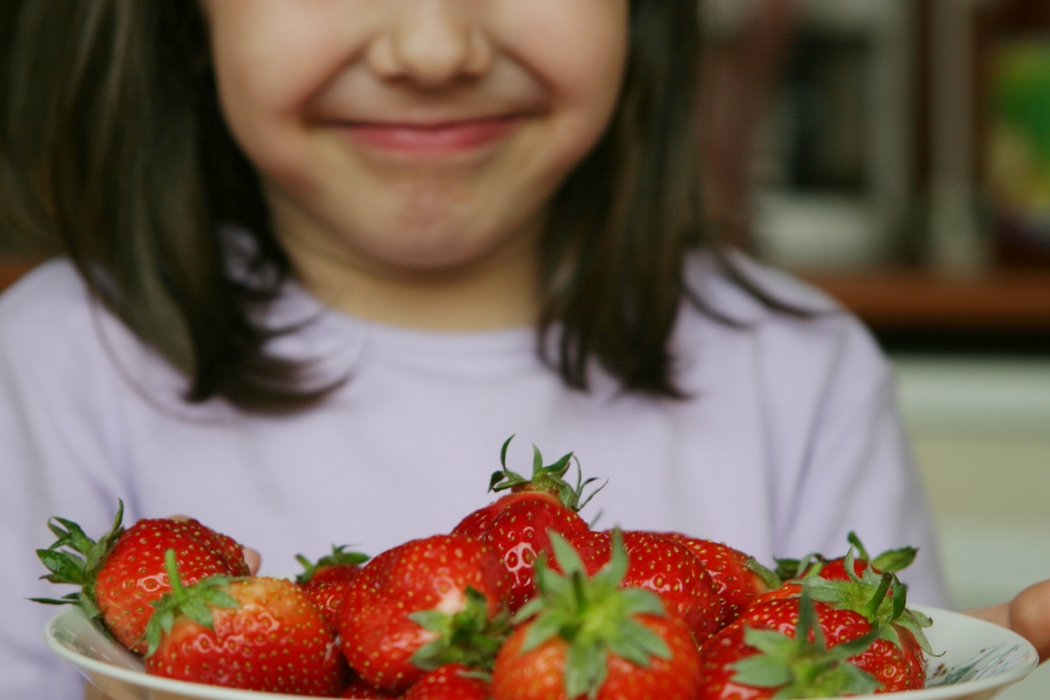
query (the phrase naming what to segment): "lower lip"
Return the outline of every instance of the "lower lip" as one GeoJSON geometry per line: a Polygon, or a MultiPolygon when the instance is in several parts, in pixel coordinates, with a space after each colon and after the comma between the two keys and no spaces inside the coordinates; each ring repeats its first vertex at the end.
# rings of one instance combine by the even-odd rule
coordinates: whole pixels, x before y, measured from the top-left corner
{"type": "Polygon", "coordinates": [[[434,154],[469,151],[489,145],[508,134],[520,124],[521,119],[517,117],[465,121],[426,127],[418,127],[402,125],[366,124],[350,124],[343,127],[345,131],[364,144],[380,149],[407,153],[434,154]]]}

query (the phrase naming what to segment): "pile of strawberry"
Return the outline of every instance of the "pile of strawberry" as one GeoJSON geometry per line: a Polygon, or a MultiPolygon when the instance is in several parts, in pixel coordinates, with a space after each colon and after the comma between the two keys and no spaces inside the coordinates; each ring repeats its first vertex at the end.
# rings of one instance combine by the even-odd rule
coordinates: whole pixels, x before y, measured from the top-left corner
{"type": "Polygon", "coordinates": [[[45,603],[74,603],[99,620],[119,643],[144,656],[147,673],[188,681],[285,694],[356,698],[537,700],[550,698],[699,699],[830,697],[916,689],[924,686],[927,617],[906,608],[906,590],[894,573],[914,560],[915,549],[894,550],[872,559],[852,534],[848,555],[829,561],[816,554],[799,561],[780,560],[776,573],[729,546],[676,533],[596,531],[579,516],[588,482],[567,483],[571,454],[546,467],[537,449],[530,480],[506,468],[506,442],[489,490],[508,493],[462,520],[449,534],[410,541],[372,558],[339,548],[315,564],[299,557],[307,570],[295,581],[249,575],[241,545],[193,520],[145,519],[124,530],[120,508],[110,531],[94,542],[75,523],[56,517],[49,525],[58,539],[49,549],[37,551],[51,582],[78,584],[79,591],[45,603]]]}

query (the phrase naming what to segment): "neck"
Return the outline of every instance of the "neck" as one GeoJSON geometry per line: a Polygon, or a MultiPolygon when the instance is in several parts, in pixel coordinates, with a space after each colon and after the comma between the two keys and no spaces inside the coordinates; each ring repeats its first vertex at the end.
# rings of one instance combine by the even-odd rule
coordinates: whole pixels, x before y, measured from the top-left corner
{"type": "Polygon", "coordinates": [[[504,244],[466,262],[436,267],[396,265],[363,253],[344,240],[304,217],[272,206],[275,232],[291,262],[296,278],[316,297],[331,308],[374,322],[436,332],[465,332],[495,330],[535,325],[540,311],[537,291],[539,238],[543,223],[535,222],[522,231],[507,236],[504,244]]]}

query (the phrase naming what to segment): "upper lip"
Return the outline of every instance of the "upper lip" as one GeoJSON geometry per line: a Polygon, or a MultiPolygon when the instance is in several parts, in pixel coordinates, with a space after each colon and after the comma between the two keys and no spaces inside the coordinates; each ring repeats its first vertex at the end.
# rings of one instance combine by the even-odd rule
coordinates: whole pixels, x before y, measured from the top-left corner
{"type": "Polygon", "coordinates": [[[336,123],[352,126],[430,130],[435,130],[480,122],[513,120],[524,115],[520,113],[501,113],[495,114],[425,118],[396,119],[363,117],[332,120],[336,123]]]}

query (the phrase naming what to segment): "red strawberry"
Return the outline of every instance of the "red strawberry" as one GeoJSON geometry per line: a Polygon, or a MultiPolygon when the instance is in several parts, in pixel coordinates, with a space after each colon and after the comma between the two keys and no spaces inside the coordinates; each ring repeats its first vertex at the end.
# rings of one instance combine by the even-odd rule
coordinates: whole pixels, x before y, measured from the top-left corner
{"type": "Polygon", "coordinates": [[[333,633],[305,595],[289,580],[256,577],[252,578],[209,577],[190,587],[182,587],[173,550],[168,549],[167,566],[173,591],[160,601],[147,633],[150,648],[145,660],[147,673],[180,680],[264,692],[333,697],[341,692],[346,680],[333,633]]]}
{"type": "Polygon", "coordinates": [[[779,586],[780,582],[776,575],[752,557],[723,543],[690,537],[674,532],[659,534],[685,546],[702,562],[713,582],[722,605],[722,627],[730,624],[760,595],[779,586]]]}
{"type": "Polygon", "coordinates": [[[358,700],[386,700],[392,698],[400,698],[400,696],[383,692],[368,684],[359,678],[355,678],[346,688],[341,697],[344,698],[352,698],[358,700]]]}
{"type": "Polygon", "coordinates": [[[490,696],[490,683],[472,674],[471,670],[459,664],[448,664],[428,672],[402,696],[400,700],[487,700],[490,696]]]}
{"type": "Polygon", "coordinates": [[[442,535],[407,543],[383,553],[368,563],[348,588],[340,613],[338,630],[342,649],[352,668],[368,683],[386,692],[402,692],[419,679],[423,672],[446,663],[459,662],[472,667],[489,665],[500,640],[499,618],[504,611],[511,579],[493,549],[471,538],[442,535]]]}
{"type": "Polygon", "coordinates": [[[59,539],[48,549],[36,551],[41,560],[52,573],[44,578],[55,583],[69,583],[81,586],[82,591],[66,596],[63,600],[36,599],[46,603],[74,603],[83,607],[90,617],[100,616],[116,639],[131,650],[142,653],[147,649],[144,637],[147,623],[154,610],[150,603],[160,600],[171,589],[163,557],[167,549],[174,549],[183,579],[188,585],[212,575],[246,576],[249,572],[241,546],[231,539],[204,526],[196,520],[153,519],[141,520],[127,530],[122,528],[123,506],[120,502],[111,530],[95,541],[87,537],[76,523],[55,517],[49,526],[59,539]]]}
{"type": "Polygon", "coordinates": [[[908,678],[914,687],[923,687],[925,676],[925,658],[922,651],[933,653],[922,629],[931,625],[929,618],[907,607],[907,589],[892,572],[877,573],[872,563],[857,564],[854,560],[852,547],[843,559],[842,572],[846,575],[845,580],[830,579],[820,575],[810,575],[803,579],[803,587],[809,590],[814,598],[838,608],[860,613],[873,625],[883,629],[883,637],[898,646],[912,666],[908,678]]]}
{"type": "Polygon", "coordinates": [[[511,438],[504,443],[501,452],[502,471],[495,472],[490,482],[490,490],[497,492],[510,489],[510,494],[464,518],[453,530],[453,534],[474,537],[492,546],[502,558],[507,569],[513,577],[509,606],[512,612],[517,610],[533,595],[535,588],[533,568],[540,556],[550,552],[548,530],[569,537],[588,530],[588,525],[577,513],[595,493],[581,500],[584,488],[594,480],[583,481],[578,477],[576,487],[572,486],[563,479],[573,458],[571,453],[549,466],[544,466],[541,453],[534,447],[533,476],[528,480],[506,468],[506,454],[511,438]]]}
{"type": "MultiPolygon", "coordinates": [[[[699,644],[721,628],[722,606],[714,583],[700,560],[686,547],[674,541],[652,533],[628,531],[621,534],[629,560],[626,573],[621,584],[623,588],[639,588],[653,591],[659,595],[668,613],[681,619],[691,631],[699,644]]],[[[608,562],[611,554],[611,539],[609,534],[590,531],[568,540],[579,555],[588,574],[593,574],[608,562]]],[[[551,567],[558,570],[556,561],[551,567]]]]}
{"type": "Polygon", "coordinates": [[[615,698],[660,698],[664,700],[693,700],[699,691],[699,657],[691,633],[678,618],[665,615],[659,598],[650,591],[620,587],[627,568],[627,555],[618,533],[615,537],[609,564],[589,579],[583,564],[571,546],[556,534],[551,536],[555,557],[564,576],[545,566],[538,567],[539,595],[523,607],[515,619],[525,621],[501,647],[493,672],[493,700],[567,700],[585,695],[596,700],[611,700],[615,698]]]}
{"type": "Polygon", "coordinates": [[[296,578],[296,583],[318,609],[332,629],[336,629],[338,625],[338,613],[347,588],[362,570],[360,566],[370,558],[362,553],[345,551],[345,546],[333,547],[332,553],[321,558],[315,565],[300,554],[296,558],[304,567],[305,571],[296,578]]]}
{"type": "Polygon", "coordinates": [[[864,617],[851,611],[833,609],[821,603],[813,603],[806,593],[802,598],[773,600],[767,603],[752,606],[734,623],[709,640],[701,650],[703,677],[701,700],[761,700],[774,697],[832,697],[869,694],[879,688],[879,682],[868,672],[901,663],[899,649],[887,643],[888,656],[880,657],[874,651],[873,643],[882,642],[864,617]],[[858,654],[865,655],[866,669],[860,668],[858,654]]]}

